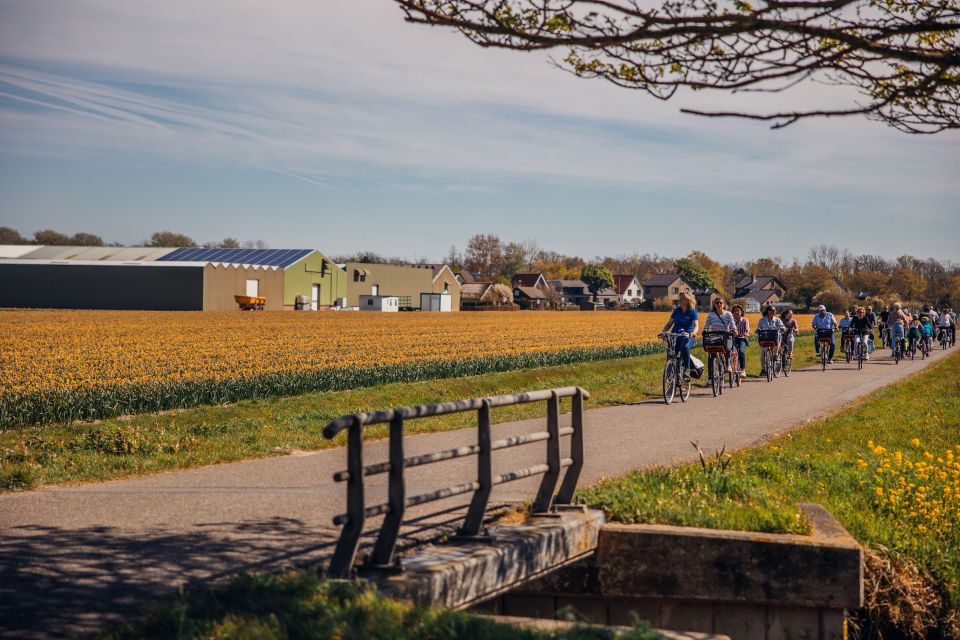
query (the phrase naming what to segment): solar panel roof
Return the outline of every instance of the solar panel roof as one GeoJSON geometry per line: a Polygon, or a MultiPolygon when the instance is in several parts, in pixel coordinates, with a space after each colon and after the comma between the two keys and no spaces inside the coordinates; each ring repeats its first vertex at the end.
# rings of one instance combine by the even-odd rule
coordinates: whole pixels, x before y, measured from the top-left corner
{"type": "Polygon", "coordinates": [[[179,248],[160,258],[159,261],[203,262],[216,262],[270,266],[285,268],[313,251],[312,249],[241,249],[219,248],[179,248]]]}

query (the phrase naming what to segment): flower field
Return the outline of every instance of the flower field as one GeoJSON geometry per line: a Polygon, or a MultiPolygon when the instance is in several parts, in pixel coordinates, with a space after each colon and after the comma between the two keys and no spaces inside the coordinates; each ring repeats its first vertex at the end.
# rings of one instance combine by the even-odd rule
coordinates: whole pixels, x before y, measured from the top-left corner
{"type": "Polygon", "coordinates": [[[15,426],[94,418],[313,391],[345,389],[382,384],[641,355],[662,348],[655,336],[669,317],[667,313],[615,312],[515,312],[419,314],[255,312],[251,313],[79,311],[1,311],[0,324],[0,426],[15,426]]]}

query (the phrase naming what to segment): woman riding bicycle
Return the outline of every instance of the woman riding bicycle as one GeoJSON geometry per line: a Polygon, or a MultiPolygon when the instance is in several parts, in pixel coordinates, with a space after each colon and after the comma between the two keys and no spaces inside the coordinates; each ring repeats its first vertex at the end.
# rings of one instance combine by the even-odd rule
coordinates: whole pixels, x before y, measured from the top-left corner
{"type": "Polygon", "coordinates": [[[745,359],[746,349],[749,341],[750,331],[749,319],[745,316],[743,307],[738,304],[733,306],[732,311],[737,331],[737,336],[735,340],[736,349],[738,357],[739,371],[739,377],[746,377],[745,359]]]}
{"type": "Polygon", "coordinates": [[[871,321],[866,317],[866,313],[864,307],[860,307],[856,309],[856,314],[851,320],[848,327],[852,334],[851,349],[855,355],[861,344],[864,350],[866,360],[869,360],[869,342],[868,337],[869,333],[872,329],[871,321]]]}
{"type": "MultiPolygon", "coordinates": [[[[783,333],[785,328],[783,323],[780,318],[776,316],[776,307],[772,305],[768,305],[764,310],[764,314],[758,323],[757,331],[774,330],[783,333]]],[[[761,346],[761,363],[765,362],[764,353],[767,347],[761,346]]],[[[760,377],[766,375],[766,370],[762,366],[760,377]]]]}
{"type": "Polygon", "coordinates": [[[849,343],[850,339],[849,333],[849,329],[852,318],[852,313],[848,310],[844,312],[844,316],[840,319],[838,325],[841,332],[841,352],[846,353],[850,347],[849,343]]]}
{"type": "Polygon", "coordinates": [[[794,318],[794,314],[791,309],[787,309],[780,315],[785,329],[784,336],[784,343],[783,347],[786,353],[788,358],[792,359],[792,355],[795,341],[795,337],[799,330],[798,321],[794,318]]]}
{"type": "Polygon", "coordinates": [[[682,292],[679,296],[679,304],[673,311],[670,318],[663,328],[662,333],[670,332],[676,334],[688,333],[688,339],[678,339],[676,344],[678,353],[680,357],[685,376],[689,376],[690,362],[690,350],[696,344],[695,336],[699,328],[699,321],[694,298],[690,293],[682,292]]]}
{"type": "MultiPolygon", "coordinates": [[[[730,372],[731,368],[729,361],[733,346],[733,339],[737,336],[736,322],[733,315],[728,311],[725,310],[725,301],[720,298],[714,301],[713,309],[709,312],[706,320],[704,324],[704,333],[713,331],[720,332],[726,332],[733,335],[727,337],[724,341],[724,354],[727,360],[727,371],[730,372]]],[[[716,354],[709,352],[707,371],[709,372],[708,379],[708,384],[712,384],[713,366],[716,354]]]]}

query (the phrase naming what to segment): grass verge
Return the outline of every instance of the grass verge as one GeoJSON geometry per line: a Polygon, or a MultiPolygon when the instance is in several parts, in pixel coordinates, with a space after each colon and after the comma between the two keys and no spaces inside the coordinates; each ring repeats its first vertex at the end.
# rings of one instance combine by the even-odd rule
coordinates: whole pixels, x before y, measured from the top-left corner
{"type": "Polygon", "coordinates": [[[581,502],[606,510],[610,518],[627,522],[646,522],[774,532],[797,532],[803,528],[794,505],[799,502],[816,502],[825,506],[867,550],[867,606],[861,617],[863,637],[880,637],[892,629],[904,637],[957,637],[960,633],[960,385],[960,354],[955,354],[919,374],[870,395],[837,414],[798,431],[785,434],[760,447],[706,462],[640,471],[602,483],[579,493],[581,502]]]}
{"type": "Polygon", "coordinates": [[[101,640],[230,638],[267,640],[292,638],[319,639],[447,640],[453,638],[468,640],[539,640],[544,639],[595,640],[618,638],[622,640],[654,640],[660,636],[645,623],[637,622],[631,630],[618,633],[599,627],[576,625],[567,630],[547,632],[516,627],[469,613],[420,608],[379,597],[375,592],[352,583],[325,581],[312,572],[297,572],[278,576],[241,576],[223,585],[199,588],[179,594],[176,598],[153,609],[144,621],[107,629],[96,637],[101,640]]]}
{"type": "MultiPolygon", "coordinates": [[[[592,392],[588,407],[628,404],[659,394],[664,356],[658,353],[643,356],[428,381],[386,384],[375,387],[248,400],[229,406],[209,406],[86,423],[61,424],[0,430],[0,490],[18,490],[51,484],[106,480],[128,476],[288,453],[293,450],[314,450],[344,445],[344,435],[327,442],[320,433],[329,420],[353,412],[574,385],[582,386],[592,392]]],[[[475,425],[475,415],[466,413],[408,422],[406,429],[411,434],[452,430],[475,425]]],[[[495,409],[491,417],[497,423],[546,415],[543,403],[495,409]]],[[[797,367],[813,363],[811,340],[800,340],[796,351],[797,367]]],[[[382,424],[366,431],[370,439],[386,438],[388,426],[382,424]]],[[[757,348],[754,342],[748,355],[748,370],[757,373],[757,348]]]]}

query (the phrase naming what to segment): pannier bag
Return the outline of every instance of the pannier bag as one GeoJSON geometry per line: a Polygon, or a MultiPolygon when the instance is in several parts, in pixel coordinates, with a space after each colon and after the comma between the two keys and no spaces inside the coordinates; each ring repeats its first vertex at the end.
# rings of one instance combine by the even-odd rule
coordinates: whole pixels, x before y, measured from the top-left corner
{"type": "Polygon", "coordinates": [[[775,329],[770,329],[768,330],[758,330],[757,334],[760,345],[765,346],[776,346],[779,342],[779,330],[775,329]]]}
{"type": "Polygon", "coordinates": [[[702,375],[705,368],[704,363],[694,356],[692,354],[690,357],[690,366],[691,364],[690,373],[691,377],[695,379],[699,379],[702,375]]]}

